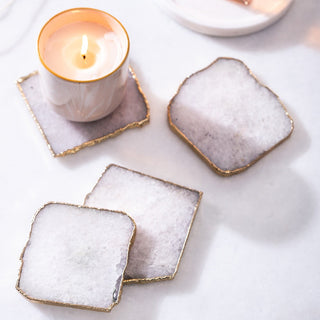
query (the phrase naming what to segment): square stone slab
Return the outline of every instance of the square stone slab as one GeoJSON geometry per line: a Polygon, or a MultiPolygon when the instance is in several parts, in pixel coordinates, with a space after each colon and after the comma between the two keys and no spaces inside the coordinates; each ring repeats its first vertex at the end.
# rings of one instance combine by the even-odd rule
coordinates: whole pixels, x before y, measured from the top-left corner
{"type": "Polygon", "coordinates": [[[39,210],[33,221],[28,241],[21,255],[21,268],[16,287],[19,292],[31,301],[63,306],[102,311],[109,311],[119,302],[120,298],[125,269],[128,261],[128,253],[135,235],[135,223],[129,216],[122,212],[98,209],[58,203],[48,203],[39,210]]]}
{"type": "Polygon", "coordinates": [[[39,75],[36,71],[25,77],[20,78],[16,83],[25,101],[49,148],[54,157],[59,157],[75,153],[85,147],[94,145],[117,135],[130,128],[140,127],[149,122],[150,114],[148,103],[144,95],[134,72],[130,69],[125,97],[119,107],[112,113],[106,117],[96,121],[83,123],[81,122],[73,122],[65,119],[53,111],[47,104],[41,92],[39,80],[39,75]]]}
{"type": "Polygon", "coordinates": [[[293,121],[278,96],[267,87],[260,83],[250,70],[242,61],[231,58],[219,58],[208,66],[185,79],[179,88],[177,93],[170,102],[168,108],[168,117],[171,128],[185,141],[220,175],[228,176],[245,170],[289,137],[293,130],[293,121]]]}
{"type": "Polygon", "coordinates": [[[85,205],[127,212],[134,220],[137,226],[137,232],[135,242],[130,251],[128,266],[125,273],[125,282],[143,282],[172,279],[176,274],[201,198],[203,193],[156,178],[112,164],[108,166],[92,191],[85,199],[85,205]]]}

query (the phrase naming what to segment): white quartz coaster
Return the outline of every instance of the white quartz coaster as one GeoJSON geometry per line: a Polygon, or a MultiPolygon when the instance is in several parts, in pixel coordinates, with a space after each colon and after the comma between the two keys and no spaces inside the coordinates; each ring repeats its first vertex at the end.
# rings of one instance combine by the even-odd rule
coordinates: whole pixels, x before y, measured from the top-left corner
{"type": "Polygon", "coordinates": [[[205,159],[216,172],[222,175],[230,175],[243,171],[290,136],[293,129],[293,122],[279,98],[268,88],[261,84],[243,62],[230,58],[219,58],[206,68],[197,72],[189,77],[183,82],[178,91],[171,101],[168,108],[168,117],[171,128],[191,146],[201,157],[205,159]]]}
{"type": "Polygon", "coordinates": [[[57,157],[75,153],[85,147],[94,145],[107,139],[113,137],[130,128],[140,127],[149,122],[150,114],[148,103],[141,89],[138,81],[132,69],[130,69],[126,94],[121,104],[115,111],[105,118],[91,122],[75,122],[69,121],[58,115],[47,105],[41,93],[39,81],[39,76],[37,72],[31,74],[18,80],[17,85],[23,96],[31,113],[39,128],[53,156],[57,157]]]}
{"type": "Polygon", "coordinates": [[[110,311],[119,301],[121,293],[123,276],[127,264],[128,252],[135,233],[135,225],[132,219],[123,213],[56,203],[49,203],[38,212],[33,222],[28,242],[21,256],[22,263],[17,288],[24,296],[33,301],[71,307],[84,308],[99,311],[110,311]]]}
{"type": "Polygon", "coordinates": [[[157,0],[160,6],[173,18],[183,25],[195,31],[211,35],[220,36],[236,36],[243,35],[255,32],[265,28],[274,23],[286,13],[293,0],[248,0],[249,5],[245,6],[240,0],[157,0]]]}
{"type": "Polygon", "coordinates": [[[199,205],[202,193],[133,171],[111,164],[102,175],[92,192],[88,194],[85,200],[86,205],[117,210],[124,210],[135,220],[137,227],[137,232],[135,242],[129,254],[129,262],[125,274],[125,282],[141,282],[167,279],[171,279],[175,276],[195,214],[199,205]]]}

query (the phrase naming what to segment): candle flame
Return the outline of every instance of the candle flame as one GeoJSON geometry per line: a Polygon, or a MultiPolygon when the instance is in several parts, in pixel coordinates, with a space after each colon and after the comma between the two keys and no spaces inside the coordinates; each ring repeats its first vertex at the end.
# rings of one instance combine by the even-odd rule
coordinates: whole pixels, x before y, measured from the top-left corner
{"type": "Polygon", "coordinates": [[[84,34],[82,37],[81,56],[82,54],[83,59],[86,59],[86,56],[88,48],[88,39],[87,35],[84,34]]]}

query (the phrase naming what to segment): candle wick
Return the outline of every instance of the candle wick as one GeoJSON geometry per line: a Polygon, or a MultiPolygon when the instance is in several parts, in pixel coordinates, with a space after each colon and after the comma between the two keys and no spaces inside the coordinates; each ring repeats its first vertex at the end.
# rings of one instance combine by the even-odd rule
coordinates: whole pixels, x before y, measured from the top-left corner
{"type": "Polygon", "coordinates": [[[83,60],[86,60],[86,55],[84,53],[82,56],[83,60]]]}

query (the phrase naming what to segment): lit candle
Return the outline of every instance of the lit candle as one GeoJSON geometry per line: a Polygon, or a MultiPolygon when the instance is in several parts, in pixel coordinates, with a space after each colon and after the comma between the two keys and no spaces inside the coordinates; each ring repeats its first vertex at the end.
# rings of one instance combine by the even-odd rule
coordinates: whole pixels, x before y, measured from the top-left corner
{"type": "Polygon", "coordinates": [[[101,77],[106,74],[110,73],[121,61],[124,55],[125,48],[123,48],[121,40],[113,30],[102,25],[91,22],[84,21],[82,22],[75,22],[64,26],[52,34],[48,39],[44,47],[43,58],[49,68],[53,70],[58,74],[66,78],[71,78],[75,80],[90,80],[101,77]],[[85,49],[85,54],[81,52],[85,49]]]}
{"type": "Polygon", "coordinates": [[[120,103],[123,96],[128,70],[128,62],[129,40],[125,30],[118,20],[106,13],[98,10],[86,8],[77,8],[62,12],[50,19],[40,32],[38,43],[38,52],[43,67],[40,73],[46,98],[54,107],[57,112],[68,119],[78,121],[90,121],[98,119],[113,111],[120,103]],[[83,86],[82,93],[78,90],[83,86]],[[82,98],[85,93],[87,98],[82,98]],[[61,80],[65,80],[62,84],[61,80]]]}

